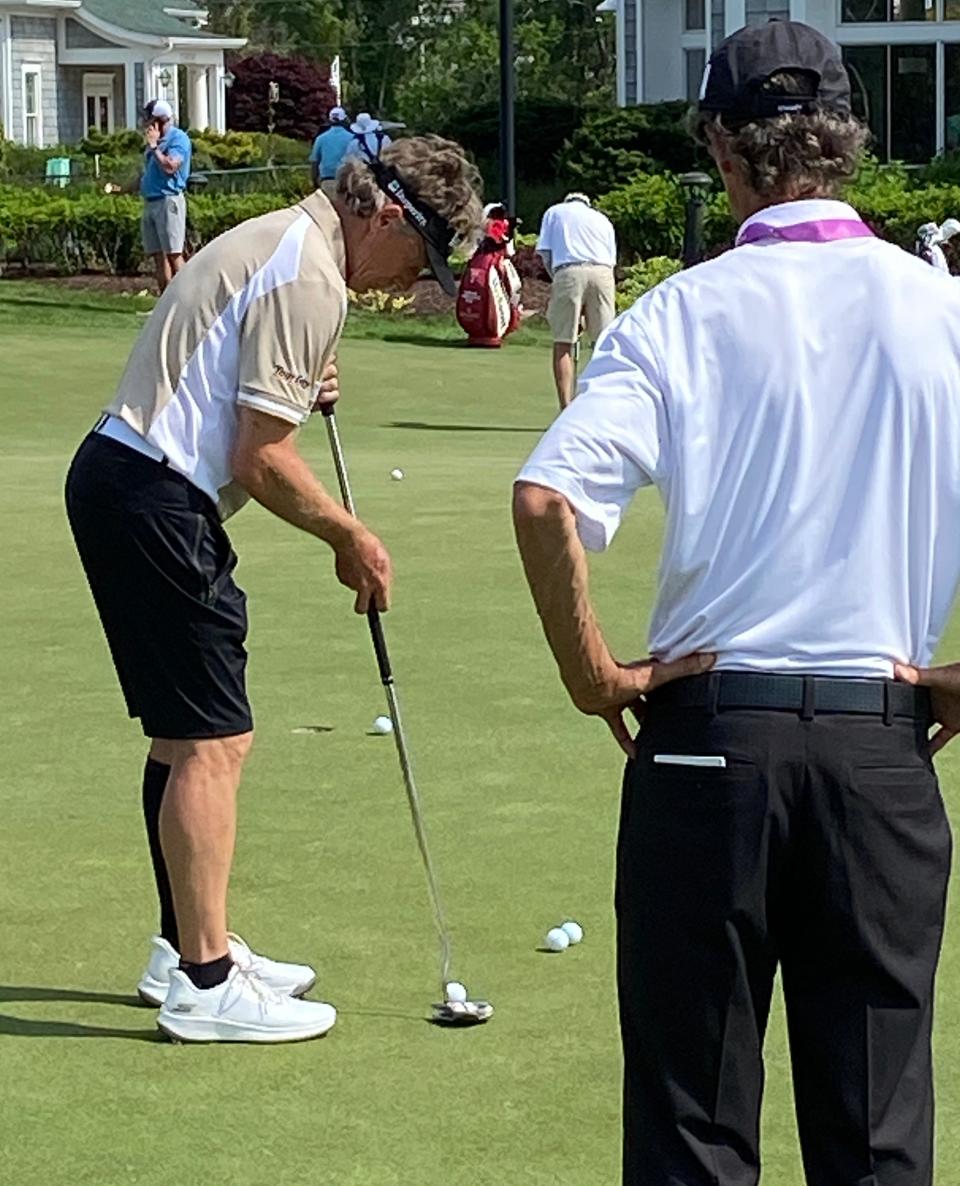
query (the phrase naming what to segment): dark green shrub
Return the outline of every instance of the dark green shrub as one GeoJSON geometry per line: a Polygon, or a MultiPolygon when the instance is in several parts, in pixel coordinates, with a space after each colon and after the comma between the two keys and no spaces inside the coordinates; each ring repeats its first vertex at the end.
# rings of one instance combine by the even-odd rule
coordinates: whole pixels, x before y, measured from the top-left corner
{"type": "Polygon", "coordinates": [[[604,193],[623,185],[639,172],[668,172],[681,173],[708,164],[706,153],[694,143],[686,128],[687,102],[679,101],[601,112],[589,116],[572,136],[559,157],[559,172],[572,183],[567,188],[580,188],[593,195],[604,193]]]}

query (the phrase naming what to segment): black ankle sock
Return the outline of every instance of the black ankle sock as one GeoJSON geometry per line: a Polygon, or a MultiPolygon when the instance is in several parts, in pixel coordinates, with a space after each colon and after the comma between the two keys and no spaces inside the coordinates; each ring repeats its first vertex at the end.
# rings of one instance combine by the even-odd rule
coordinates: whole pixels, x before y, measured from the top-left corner
{"type": "Polygon", "coordinates": [[[171,888],[161,846],[159,822],[160,810],[170,770],[168,765],[148,758],[144,769],[142,803],[144,817],[160,908],[160,934],[175,950],[179,952],[179,938],[171,888]]]}
{"type": "Polygon", "coordinates": [[[233,965],[231,955],[227,954],[217,959],[202,963],[190,963],[180,959],[180,970],[186,974],[197,989],[211,989],[223,983],[227,978],[233,965]]]}

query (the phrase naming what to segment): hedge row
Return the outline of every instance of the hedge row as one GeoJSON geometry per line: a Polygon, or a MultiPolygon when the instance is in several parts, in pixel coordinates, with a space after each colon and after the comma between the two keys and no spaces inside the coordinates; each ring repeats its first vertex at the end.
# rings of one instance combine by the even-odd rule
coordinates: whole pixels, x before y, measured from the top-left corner
{"type": "MultiPolygon", "coordinates": [[[[66,198],[60,191],[0,186],[0,265],[16,262],[26,265],[45,263],[66,274],[86,270],[105,270],[113,274],[137,273],[142,264],[141,231],[142,201],[136,196],[88,193],[66,198]]],[[[193,251],[238,223],[290,204],[290,196],[278,194],[223,195],[194,195],[188,202],[188,238],[193,251]]]]}
{"type": "MultiPolygon", "coordinates": [[[[876,233],[908,250],[913,248],[918,227],[928,221],[942,222],[946,217],[960,217],[960,183],[919,184],[906,170],[894,167],[880,168],[871,162],[844,194],[876,233]]],[[[597,204],[611,219],[617,228],[622,260],[645,259],[658,256],[679,257],[682,245],[684,218],[684,197],[677,178],[669,174],[640,175],[601,198],[597,204]]],[[[713,193],[707,204],[704,223],[705,242],[708,253],[732,244],[736,229],[724,193],[713,193]]]]}
{"type": "MultiPolygon", "coordinates": [[[[0,187],[0,265],[14,261],[49,264],[65,272],[99,268],[118,274],[137,270],[141,263],[140,233],[141,201],[136,196],[80,193],[43,188],[0,187]]],[[[675,175],[660,173],[640,175],[601,198],[598,204],[612,219],[618,231],[622,262],[680,256],[684,219],[682,190],[675,175]]],[[[850,200],[879,235],[911,250],[917,228],[925,222],[960,216],[960,183],[919,184],[903,169],[883,169],[870,164],[847,193],[850,200]]],[[[239,222],[289,204],[295,197],[287,193],[193,195],[188,202],[190,245],[194,250],[239,222]]],[[[724,195],[715,192],[707,204],[704,233],[708,250],[717,250],[732,243],[736,229],[724,195]]]]}

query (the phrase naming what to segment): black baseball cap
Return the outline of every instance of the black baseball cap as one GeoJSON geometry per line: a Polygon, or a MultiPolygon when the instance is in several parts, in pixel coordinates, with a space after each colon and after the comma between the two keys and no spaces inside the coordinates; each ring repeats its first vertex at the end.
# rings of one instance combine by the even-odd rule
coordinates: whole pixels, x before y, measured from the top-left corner
{"type": "Polygon", "coordinates": [[[458,286],[448,261],[457,236],[457,231],[438,211],[417,196],[394,168],[370,150],[365,138],[361,136],[359,142],[371,171],[380,189],[392,202],[400,207],[407,222],[423,239],[431,270],[445,292],[453,297],[457,294],[458,286]]]}
{"type": "Polygon", "coordinates": [[[762,25],[742,28],[722,42],[711,56],[704,76],[699,103],[699,111],[721,115],[728,124],[770,118],[785,114],[806,114],[820,109],[847,115],[851,114],[851,87],[839,46],[809,25],[794,21],[772,20],[762,25]],[[795,95],[763,89],[766,82],[780,72],[809,75],[812,93],[795,95]]]}

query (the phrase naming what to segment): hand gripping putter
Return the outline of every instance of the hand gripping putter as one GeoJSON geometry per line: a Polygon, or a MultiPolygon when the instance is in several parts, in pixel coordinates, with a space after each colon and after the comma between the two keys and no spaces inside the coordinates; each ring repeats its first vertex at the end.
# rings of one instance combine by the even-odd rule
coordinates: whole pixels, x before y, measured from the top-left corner
{"type": "MultiPolygon", "coordinates": [[[[451,980],[450,971],[452,947],[436,875],[428,846],[419,793],[415,781],[401,718],[399,702],[379,612],[375,606],[370,606],[367,616],[381,682],[385,692],[402,775],[416,838],[426,876],[440,947],[440,1002],[432,1006],[432,1020],[442,1025],[470,1025],[486,1022],[493,1014],[493,1006],[487,1001],[447,1001],[446,986],[451,980]]],[[[333,404],[322,408],[344,507],[351,514],[356,514],[333,404]]]]}

